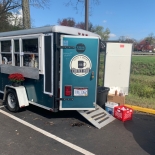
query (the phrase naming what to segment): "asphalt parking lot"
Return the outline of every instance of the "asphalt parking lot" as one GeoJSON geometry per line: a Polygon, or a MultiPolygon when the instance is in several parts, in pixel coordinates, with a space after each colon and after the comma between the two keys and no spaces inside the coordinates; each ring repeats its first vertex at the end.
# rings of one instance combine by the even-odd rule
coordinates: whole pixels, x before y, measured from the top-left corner
{"type": "Polygon", "coordinates": [[[56,113],[51,112],[31,105],[25,109],[18,113],[11,113],[4,107],[0,107],[0,122],[1,126],[0,135],[1,138],[0,143],[0,155],[19,155],[23,154],[28,155],[67,155],[90,154],[103,155],[109,155],[113,154],[118,155],[155,155],[155,116],[149,114],[138,112],[134,112],[133,119],[134,120],[123,122],[116,120],[102,128],[103,129],[98,129],[93,126],[79,114],[75,111],[64,111],[56,113]],[[32,127],[22,123],[22,121],[26,122],[30,125],[32,125],[32,127]],[[14,119],[14,116],[20,120],[20,121],[14,119]],[[50,137],[50,133],[54,137],[52,138],[50,137]],[[40,130],[46,133],[40,132],[40,130]]]}

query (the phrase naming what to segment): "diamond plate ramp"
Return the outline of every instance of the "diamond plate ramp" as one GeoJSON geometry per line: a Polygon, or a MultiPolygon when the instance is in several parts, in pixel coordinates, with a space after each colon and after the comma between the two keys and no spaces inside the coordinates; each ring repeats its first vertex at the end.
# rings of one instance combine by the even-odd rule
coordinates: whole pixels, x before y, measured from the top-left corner
{"type": "Polygon", "coordinates": [[[84,117],[91,123],[96,127],[99,129],[103,127],[111,122],[115,120],[115,118],[99,106],[97,105],[96,109],[94,110],[87,111],[83,110],[78,110],[79,113],[84,117]]]}

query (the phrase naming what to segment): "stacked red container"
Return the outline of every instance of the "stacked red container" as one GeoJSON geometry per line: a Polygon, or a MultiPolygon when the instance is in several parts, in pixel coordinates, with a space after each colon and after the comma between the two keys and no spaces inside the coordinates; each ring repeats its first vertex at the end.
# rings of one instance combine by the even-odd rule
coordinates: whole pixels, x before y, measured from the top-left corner
{"type": "Polygon", "coordinates": [[[114,117],[124,122],[124,121],[131,120],[132,119],[133,111],[132,109],[125,106],[118,106],[114,107],[114,117]]]}

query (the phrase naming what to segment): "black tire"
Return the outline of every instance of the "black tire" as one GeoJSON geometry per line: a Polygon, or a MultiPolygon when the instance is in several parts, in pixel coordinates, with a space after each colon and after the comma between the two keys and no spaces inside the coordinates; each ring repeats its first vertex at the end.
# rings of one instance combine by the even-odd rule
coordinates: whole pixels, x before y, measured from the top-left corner
{"type": "Polygon", "coordinates": [[[6,100],[6,105],[9,111],[14,112],[18,112],[20,109],[18,101],[17,96],[15,91],[11,89],[9,89],[6,94],[6,98],[5,102],[6,100]]]}

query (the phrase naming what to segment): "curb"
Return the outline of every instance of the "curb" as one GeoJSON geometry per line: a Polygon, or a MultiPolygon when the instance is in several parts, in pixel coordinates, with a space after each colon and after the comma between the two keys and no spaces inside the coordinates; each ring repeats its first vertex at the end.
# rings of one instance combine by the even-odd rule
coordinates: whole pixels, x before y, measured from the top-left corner
{"type": "Polygon", "coordinates": [[[154,114],[155,116],[155,110],[146,108],[144,108],[136,106],[125,104],[125,106],[126,106],[133,109],[134,110],[135,110],[147,113],[154,114]]]}

